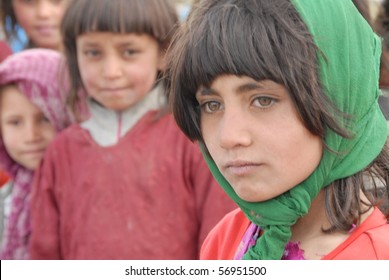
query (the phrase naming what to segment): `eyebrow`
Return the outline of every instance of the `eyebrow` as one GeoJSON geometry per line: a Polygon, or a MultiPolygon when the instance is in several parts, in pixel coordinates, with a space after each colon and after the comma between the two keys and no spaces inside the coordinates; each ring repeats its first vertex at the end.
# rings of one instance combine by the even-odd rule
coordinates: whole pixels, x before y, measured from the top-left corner
{"type": "Polygon", "coordinates": [[[251,82],[244,84],[238,87],[236,90],[237,93],[242,93],[254,90],[262,89],[266,88],[264,86],[259,83],[251,82]]]}
{"type": "MultiPolygon", "coordinates": [[[[84,47],[94,47],[103,45],[103,43],[102,42],[90,41],[85,41],[83,44],[84,47]]],[[[119,42],[113,45],[115,46],[124,47],[137,45],[133,42],[131,41],[128,41],[124,42],[119,42]]]]}
{"type": "MultiPolygon", "coordinates": [[[[262,89],[262,91],[265,87],[259,83],[254,82],[250,82],[239,86],[234,90],[239,94],[254,90],[262,89]]],[[[213,90],[212,88],[208,88],[204,87],[199,91],[198,92],[196,95],[198,94],[204,96],[212,95],[217,94],[217,91],[213,90]]]]}
{"type": "Polygon", "coordinates": [[[86,41],[87,42],[83,42],[82,45],[84,47],[94,47],[100,45],[100,44],[96,42],[86,41]]]}

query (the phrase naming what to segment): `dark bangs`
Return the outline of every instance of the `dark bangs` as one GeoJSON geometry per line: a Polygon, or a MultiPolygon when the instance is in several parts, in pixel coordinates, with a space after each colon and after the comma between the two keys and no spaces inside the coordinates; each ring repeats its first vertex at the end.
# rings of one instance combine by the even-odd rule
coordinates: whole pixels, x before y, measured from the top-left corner
{"type": "Polygon", "coordinates": [[[162,47],[166,47],[166,42],[170,42],[171,37],[175,30],[176,25],[178,21],[174,6],[169,0],[144,0],[140,1],[120,0],[78,0],[71,3],[78,8],[73,8],[71,14],[66,17],[69,22],[65,22],[63,28],[65,38],[76,37],[84,33],[96,31],[101,32],[126,33],[148,34],[153,37],[160,43],[162,47]]]}
{"type": "Polygon", "coordinates": [[[168,57],[169,69],[167,73],[169,90],[169,97],[173,113],[180,127],[191,140],[202,140],[200,128],[199,110],[195,94],[200,86],[209,87],[215,78],[221,75],[228,74],[250,77],[258,81],[268,79],[285,86],[291,95],[303,122],[313,134],[324,136],[324,128],[320,114],[320,106],[325,107],[328,102],[319,85],[316,60],[317,50],[309,31],[292,4],[285,0],[264,0],[260,1],[248,0],[244,1],[231,0],[227,1],[200,1],[200,5],[191,12],[186,23],[181,27],[174,39],[168,57]]]}
{"type": "MultiPolygon", "coordinates": [[[[183,68],[182,76],[188,85],[191,92],[195,92],[199,86],[210,86],[214,79],[222,74],[245,75],[251,77],[257,80],[267,79],[271,79],[277,82],[282,82],[282,77],[281,68],[274,49],[272,38],[268,37],[267,27],[262,21],[274,21],[274,19],[268,15],[257,15],[260,11],[254,11],[249,13],[239,9],[233,5],[221,8],[216,4],[210,6],[208,12],[200,17],[189,18],[186,28],[190,30],[190,35],[183,40],[188,40],[187,48],[183,58],[186,62],[183,68]],[[261,16],[261,21],[255,18],[261,16]],[[254,35],[254,32],[262,35],[254,35]],[[191,77],[191,80],[186,79],[191,77]]],[[[202,10],[195,12],[201,14],[202,10]]]]}

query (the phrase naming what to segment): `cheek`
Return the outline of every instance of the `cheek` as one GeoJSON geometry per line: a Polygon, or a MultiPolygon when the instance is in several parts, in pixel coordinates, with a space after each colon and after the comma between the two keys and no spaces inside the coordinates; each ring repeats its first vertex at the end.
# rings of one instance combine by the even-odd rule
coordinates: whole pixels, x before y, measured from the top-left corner
{"type": "Polygon", "coordinates": [[[33,17],[29,11],[24,8],[19,8],[19,6],[14,6],[14,11],[16,19],[18,23],[26,32],[30,30],[33,22],[33,17]]]}
{"type": "Polygon", "coordinates": [[[52,17],[55,22],[60,26],[62,20],[67,9],[67,4],[59,7],[57,7],[53,13],[52,17]]]}
{"type": "Polygon", "coordinates": [[[206,121],[202,120],[200,126],[201,124],[201,133],[205,144],[208,150],[212,157],[216,160],[217,154],[217,145],[218,147],[217,138],[217,132],[216,128],[217,124],[210,121],[206,121]]]}
{"type": "Polygon", "coordinates": [[[199,116],[199,121],[200,131],[203,138],[204,142],[208,142],[209,134],[207,128],[208,130],[208,125],[206,120],[202,117],[201,113],[199,113],[198,118],[199,116]]]}
{"type": "Polygon", "coordinates": [[[89,76],[85,75],[81,75],[81,80],[84,87],[87,92],[92,91],[94,87],[94,83],[93,79],[90,79],[89,76]]]}
{"type": "Polygon", "coordinates": [[[16,131],[5,128],[6,129],[2,129],[1,134],[2,132],[2,139],[5,147],[7,151],[11,152],[18,146],[18,142],[20,137],[18,137],[18,133],[16,131]]]}
{"type": "Polygon", "coordinates": [[[127,68],[127,72],[130,76],[130,78],[133,77],[134,79],[141,80],[147,80],[145,81],[155,80],[158,70],[157,64],[153,61],[149,61],[147,62],[139,63],[132,65],[127,68]]]}
{"type": "Polygon", "coordinates": [[[46,139],[47,143],[50,143],[54,138],[56,134],[55,129],[53,127],[49,127],[51,128],[46,129],[44,133],[44,138],[46,139]]]}
{"type": "Polygon", "coordinates": [[[52,14],[56,14],[54,15],[57,16],[57,17],[60,22],[67,9],[68,3],[64,3],[67,1],[63,0],[61,5],[56,7],[55,12],[52,14]]]}
{"type": "Polygon", "coordinates": [[[96,82],[99,78],[98,73],[96,70],[89,66],[84,64],[79,64],[80,74],[80,76],[82,83],[86,89],[87,90],[93,88],[96,82]]]}
{"type": "Polygon", "coordinates": [[[139,91],[147,93],[148,92],[152,89],[155,84],[157,77],[157,68],[153,65],[139,65],[136,67],[132,67],[128,69],[127,68],[126,74],[130,83],[136,88],[138,88],[139,91]]]}
{"type": "Polygon", "coordinates": [[[289,143],[286,144],[283,149],[279,145],[279,151],[283,151],[276,155],[282,164],[280,164],[281,170],[282,170],[291,176],[296,180],[294,183],[297,184],[307,178],[317,167],[320,162],[322,156],[323,146],[322,142],[320,137],[314,136],[307,131],[305,133],[295,134],[294,138],[290,138],[289,143]],[[285,150],[285,146],[290,148],[285,150]]]}

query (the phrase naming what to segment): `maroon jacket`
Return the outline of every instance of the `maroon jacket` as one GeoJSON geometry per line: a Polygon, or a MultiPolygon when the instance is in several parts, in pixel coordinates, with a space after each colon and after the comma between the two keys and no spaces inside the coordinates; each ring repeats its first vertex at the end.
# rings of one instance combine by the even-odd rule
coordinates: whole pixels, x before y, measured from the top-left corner
{"type": "Polygon", "coordinates": [[[32,233],[30,251],[32,258],[39,259],[197,259],[202,242],[212,227],[228,212],[236,207],[214,180],[204,161],[197,144],[192,143],[181,133],[170,114],[155,122],[155,111],[147,113],[116,145],[105,147],[98,146],[92,139],[89,133],[78,125],[72,126],[59,135],[48,149],[45,159],[34,184],[32,203],[32,233]]]}

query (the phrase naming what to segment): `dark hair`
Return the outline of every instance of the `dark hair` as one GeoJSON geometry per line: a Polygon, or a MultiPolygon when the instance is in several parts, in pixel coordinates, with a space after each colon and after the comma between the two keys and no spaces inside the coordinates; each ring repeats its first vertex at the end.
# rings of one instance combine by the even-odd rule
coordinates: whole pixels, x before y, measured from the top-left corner
{"type": "Polygon", "coordinates": [[[368,211],[372,206],[378,206],[386,215],[389,219],[389,155],[388,144],[387,142],[381,152],[373,162],[363,170],[351,176],[341,179],[335,181],[325,189],[325,196],[326,212],[331,224],[331,228],[324,230],[327,232],[338,230],[348,231],[354,224],[359,224],[360,220],[360,215],[368,211]],[[361,192],[366,195],[369,201],[361,199],[361,192]]]}
{"type": "MultiPolygon", "coordinates": [[[[176,120],[183,132],[192,140],[197,140],[204,144],[200,128],[200,116],[199,105],[195,97],[196,91],[202,86],[208,87],[219,75],[228,74],[250,77],[258,81],[268,79],[285,86],[289,93],[306,128],[313,134],[321,137],[323,141],[327,130],[331,130],[343,137],[352,137],[346,128],[349,116],[340,112],[324,93],[318,73],[317,56],[323,55],[317,47],[306,25],[291,2],[287,0],[248,0],[244,1],[232,0],[200,1],[190,14],[187,20],[179,29],[168,52],[168,67],[166,73],[170,106],[176,120]],[[339,123],[345,123],[344,127],[339,123]]],[[[331,189],[327,193],[326,201],[347,202],[339,204],[340,210],[327,210],[332,227],[328,230],[350,228],[362,211],[358,187],[346,192],[340,186],[350,186],[349,179],[341,179],[333,183],[331,189]]],[[[387,187],[387,180],[389,156],[385,153],[382,157],[385,184],[387,187]]],[[[361,175],[355,175],[359,185],[365,186],[361,175]]],[[[382,168],[375,168],[376,162],[371,165],[377,170],[382,168]]]]}
{"type": "Polygon", "coordinates": [[[370,25],[372,24],[372,20],[370,14],[370,8],[368,2],[368,0],[352,0],[353,3],[360,13],[364,18],[370,25]]]}
{"type": "MultiPolygon", "coordinates": [[[[380,86],[384,88],[388,88],[389,84],[389,75],[388,77],[389,69],[389,61],[388,57],[389,47],[389,1],[384,0],[379,7],[378,12],[373,25],[374,30],[382,37],[382,49],[383,53],[381,57],[381,66],[380,64],[381,75],[380,86]]],[[[389,117],[389,113],[387,112],[387,107],[388,106],[384,107],[387,118],[389,117]]],[[[384,96],[384,106],[388,102],[384,96]]]]}
{"type": "Polygon", "coordinates": [[[19,26],[15,15],[12,3],[12,0],[0,0],[0,24],[2,28],[7,40],[14,38],[18,39],[18,35],[17,34],[19,26]]]}
{"type": "Polygon", "coordinates": [[[74,112],[79,99],[78,92],[82,87],[82,81],[78,67],[77,58],[76,40],[79,35],[90,32],[97,31],[101,32],[128,33],[147,34],[156,39],[160,46],[161,50],[166,50],[177,27],[178,19],[175,8],[172,2],[167,0],[77,0],[72,2],[64,16],[62,23],[61,30],[70,75],[71,89],[68,100],[70,106],[74,112]]]}

